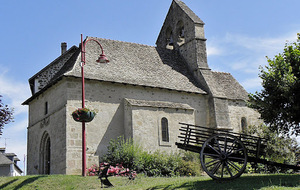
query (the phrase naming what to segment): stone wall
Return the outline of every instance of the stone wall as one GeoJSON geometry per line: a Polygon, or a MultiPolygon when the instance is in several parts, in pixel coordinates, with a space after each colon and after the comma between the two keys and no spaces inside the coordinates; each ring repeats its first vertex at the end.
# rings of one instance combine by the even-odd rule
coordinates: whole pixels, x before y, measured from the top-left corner
{"type": "Polygon", "coordinates": [[[50,138],[51,152],[50,174],[61,174],[65,173],[65,165],[66,161],[65,150],[66,144],[65,140],[66,132],[65,128],[66,126],[66,107],[65,109],[66,101],[66,83],[61,81],[50,88],[38,97],[31,101],[29,105],[29,119],[27,147],[27,173],[31,175],[34,174],[40,174],[42,170],[41,165],[42,162],[41,157],[41,143],[43,135],[48,134],[50,138]],[[45,104],[47,101],[48,109],[46,114],[45,110],[45,104]]]}
{"type": "Polygon", "coordinates": [[[10,176],[11,174],[11,170],[10,165],[3,165],[1,166],[0,167],[0,176],[10,176]]]}
{"type": "MultiPolygon", "coordinates": [[[[87,156],[87,168],[99,162],[99,157],[106,153],[108,144],[111,139],[115,139],[120,136],[131,137],[142,145],[146,150],[153,151],[158,149],[164,151],[176,151],[177,147],[174,145],[177,140],[180,125],[177,123],[184,122],[204,126],[210,126],[211,115],[208,96],[190,93],[180,92],[156,88],[145,87],[98,81],[86,80],[86,107],[96,110],[98,113],[93,121],[86,124],[87,156]],[[163,142],[161,138],[161,120],[164,116],[168,121],[170,142],[163,142]]],[[[28,174],[39,174],[41,165],[40,158],[42,136],[46,133],[49,135],[51,143],[51,174],[81,174],[82,160],[81,156],[82,146],[82,124],[74,121],[71,115],[73,111],[81,106],[81,78],[66,77],[54,85],[38,97],[31,101],[29,107],[28,148],[28,165],[27,170],[28,174]],[[47,114],[45,114],[45,102],[47,102],[48,108],[47,114]]],[[[257,123],[258,114],[251,109],[247,108],[244,102],[238,101],[228,100],[228,108],[231,125],[235,131],[240,132],[241,118],[246,117],[248,125],[257,123]]]]}
{"type": "Polygon", "coordinates": [[[236,132],[241,133],[243,129],[242,128],[241,123],[242,118],[245,118],[246,124],[246,126],[255,125],[257,126],[263,123],[264,122],[260,119],[260,114],[256,111],[252,109],[247,107],[246,102],[241,100],[229,100],[228,103],[228,107],[230,120],[230,124],[232,127],[234,132],[236,132]]]}
{"type": "Polygon", "coordinates": [[[146,101],[126,100],[125,103],[125,132],[126,136],[132,137],[134,141],[149,151],[161,150],[167,152],[174,152],[178,150],[176,146],[175,147],[175,142],[178,142],[179,129],[180,127],[179,122],[194,124],[195,120],[194,109],[190,106],[186,104],[173,103],[169,102],[146,101]],[[168,128],[169,138],[167,142],[162,139],[162,119],[165,118],[168,124],[167,126],[168,128]]]}
{"type": "MultiPolygon", "coordinates": [[[[99,157],[106,153],[108,144],[111,139],[115,139],[120,136],[125,136],[125,131],[132,123],[132,128],[134,132],[130,133],[135,140],[142,139],[143,145],[151,150],[160,149],[166,150],[164,146],[159,146],[159,119],[162,117],[168,117],[170,128],[170,147],[172,151],[177,149],[174,144],[178,135],[179,122],[186,122],[195,123],[199,125],[206,126],[207,101],[205,96],[188,93],[179,92],[160,89],[113,83],[86,80],[86,107],[97,110],[98,113],[92,122],[86,124],[87,137],[87,167],[98,163],[99,157]],[[161,102],[174,103],[188,105],[189,109],[180,109],[175,107],[169,108],[165,108],[154,106],[131,106],[131,109],[125,106],[127,98],[137,100],[154,101],[161,102]],[[137,139],[140,133],[144,135],[137,139]],[[149,138],[150,135],[154,138],[149,138]]],[[[69,100],[66,107],[67,135],[67,165],[66,174],[77,174],[81,172],[81,123],[75,122],[71,116],[72,111],[81,106],[81,90],[80,79],[68,78],[67,84],[68,90],[67,96],[69,100]]],[[[129,132],[125,137],[130,137],[129,132]]]]}

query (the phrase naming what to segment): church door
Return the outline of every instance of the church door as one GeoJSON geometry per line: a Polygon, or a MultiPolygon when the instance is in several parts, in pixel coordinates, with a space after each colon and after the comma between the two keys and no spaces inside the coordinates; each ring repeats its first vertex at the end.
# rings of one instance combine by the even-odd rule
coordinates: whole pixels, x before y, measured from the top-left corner
{"type": "Polygon", "coordinates": [[[39,173],[41,174],[45,174],[49,175],[50,174],[50,170],[51,156],[51,145],[50,138],[47,132],[43,136],[41,143],[40,156],[40,168],[39,173]]]}

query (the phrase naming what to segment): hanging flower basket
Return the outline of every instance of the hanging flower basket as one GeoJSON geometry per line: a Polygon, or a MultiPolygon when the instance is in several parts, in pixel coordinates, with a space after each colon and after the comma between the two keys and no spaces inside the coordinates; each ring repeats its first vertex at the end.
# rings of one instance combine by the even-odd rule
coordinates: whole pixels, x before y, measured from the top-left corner
{"type": "Polygon", "coordinates": [[[72,113],[73,119],[78,122],[89,122],[93,120],[96,114],[95,111],[90,110],[87,108],[79,108],[73,112],[72,113]]]}

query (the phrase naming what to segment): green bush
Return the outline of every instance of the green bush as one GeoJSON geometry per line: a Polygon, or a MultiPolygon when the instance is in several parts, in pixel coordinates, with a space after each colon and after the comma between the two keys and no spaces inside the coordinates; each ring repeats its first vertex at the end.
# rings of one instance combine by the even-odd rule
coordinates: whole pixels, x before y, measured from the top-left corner
{"type": "MultiPolygon", "coordinates": [[[[265,125],[261,125],[257,126],[250,126],[248,127],[247,134],[251,135],[255,135],[264,138],[268,139],[266,151],[266,155],[264,159],[275,162],[293,165],[295,165],[297,161],[296,158],[296,154],[297,150],[299,147],[299,145],[295,139],[285,136],[283,136],[275,132],[273,132],[265,125]]],[[[258,164],[256,165],[252,165],[253,170],[257,173],[289,173],[292,171],[291,170],[278,167],[271,166],[269,165],[258,164]]]]}
{"type": "Polygon", "coordinates": [[[182,176],[200,176],[202,172],[202,169],[200,161],[200,157],[199,153],[196,153],[188,151],[183,151],[181,152],[182,158],[182,160],[178,169],[179,174],[182,176]]]}
{"type": "Polygon", "coordinates": [[[182,160],[178,169],[178,174],[179,172],[180,176],[200,176],[202,171],[201,166],[201,164],[196,162],[190,161],[188,161],[182,160]]]}
{"type": "Polygon", "coordinates": [[[139,155],[142,150],[138,145],[134,144],[132,139],[125,139],[122,137],[118,137],[116,140],[112,139],[109,143],[108,149],[108,153],[101,158],[100,162],[107,162],[113,165],[120,164],[127,168],[133,169],[134,167],[133,163],[136,156],[139,155]]]}
{"type": "Polygon", "coordinates": [[[126,140],[122,137],[115,140],[111,140],[108,147],[108,153],[99,160],[102,162],[107,162],[113,165],[120,163],[124,166],[139,173],[143,173],[148,176],[191,176],[200,175],[201,171],[200,166],[199,154],[192,153],[188,152],[182,153],[173,153],[167,154],[163,152],[157,151],[150,153],[143,150],[140,146],[135,144],[131,138],[126,140]]]}
{"type": "Polygon", "coordinates": [[[265,125],[262,125],[258,126],[249,126],[248,133],[248,134],[252,135],[256,135],[260,137],[268,139],[268,142],[266,152],[267,152],[266,159],[272,161],[281,163],[294,164],[296,163],[295,152],[296,148],[299,146],[296,140],[293,138],[287,136],[283,136],[275,132],[273,132],[265,125]]]}

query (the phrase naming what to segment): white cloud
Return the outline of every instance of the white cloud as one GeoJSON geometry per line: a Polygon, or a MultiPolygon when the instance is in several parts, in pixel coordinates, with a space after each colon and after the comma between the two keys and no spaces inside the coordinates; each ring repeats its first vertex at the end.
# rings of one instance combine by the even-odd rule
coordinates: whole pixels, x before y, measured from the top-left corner
{"type": "Polygon", "coordinates": [[[29,89],[28,84],[24,83],[25,82],[20,82],[10,78],[7,73],[8,72],[4,72],[0,73],[0,84],[1,88],[0,89],[0,95],[2,95],[4,99],[8,101],[9,102],[3,102],[13,108],[14,108],[14,114],[15,116],[19,114],[26,113],[27,113],[27,106],[23,106],[21,105],[29,96],[30,98],[30,93],[29,89]]]}
{"type": "Polygon", "coordinates": [[[258,74],[259,72],[259,66],[263,66],[267,64],[267,60],[266,57],[260,56],[254,57],[256,56],[250,57],[248,57],[246,56],[237,61],[230,64],[231,69],[235,71],[241,71],[248,74],[258,74]]]}
{"type": "Polygon", "coordinates": [[[0,147],[7,147],[6,152],[15,153],[21,161],[17,165],[23,170],[24,166],[23,161],[24,157],[27,153],[26,132],[28,124],[27,114],[28,110],[27,106],[20,105],[30,96],[30,92],[29,87],[27,83],[18,81],[10,77],[8,70],[2,70],[0,73],[0,96],[1,94],[5,105],[6,103],[9,107],[14,108],[14,122],[8,123],[10,124],[5,125],[2,136],[0,136],[0,147]]]}
{"type": "Polygon", "coordinates": [[[210,43],[208,43],[207,46],[207,55],[209,56],[218,55],[222,55],[223,53],[222,54],[222,49],[216,46],[214,46],[210,43]]]}
{"type": "Polygon", "coordinates": [[[296,32],[292,38],[290,35],[286,35],[281,37],[275,38],[269,38],[253,37],[237,34],[231,34],[227,33],[225,38],[225,42],[233,44],[239,47],[247,49],[248,51],[264,53],[274,53],[282,50],[286,41],[287,40],[291,39],[295,39],[296,35],[296,32]]]}
{"type": "Polygon", "coordinates": [[[252,89],[257,89],[261,87],[261,86],[262,81],[261,78],[257,77],[255,78],[250,78],[246,79],[243,81],[241,81],[242,86],[249,92],[250,91],[252,91],[252,89]]]}
{"type": "Polygon", "coordinates": [[[272,59],[276,55],[283,52],[284,47],[287,42],[295,42],[297,38],[297,34],[298,31],[292,31],[277,37],[269,37],[253,36],[241,34],[233,33],[228,33],[221,36],[211,38],[207,43],[208,48],[206,48],[212,52],[208,51],[209,61],[214,60],[208,64],[213,65],[212,69],[213,68],[217,68],[222,71],[222,69],[233,74],[242,85],[249,91],[255,91],[261,89],[261,82],[258,76],[260,71],[259,70],[259,66],[264,66],[268,64],[266,57],[267,56],[272,59]]]}
{"type": "Polygon", "coordinates": [[[207,55],[213,56],[217,56],[222,55],[222,56],[231,55],[248,55],[249,57],[266,56],[272,57],[282,51],[286,42],[292,42],[296,41],[297,35],[296,37],[297,31],[293,31],[286,34],[284,34],[279,37],[267,37],[265,38],[261,37],[249,36],[241,34],[226,33],[225,35],[218,38],[214,37],[208,44],[208,50],[211,49],[211,53],[207,55]]]}

